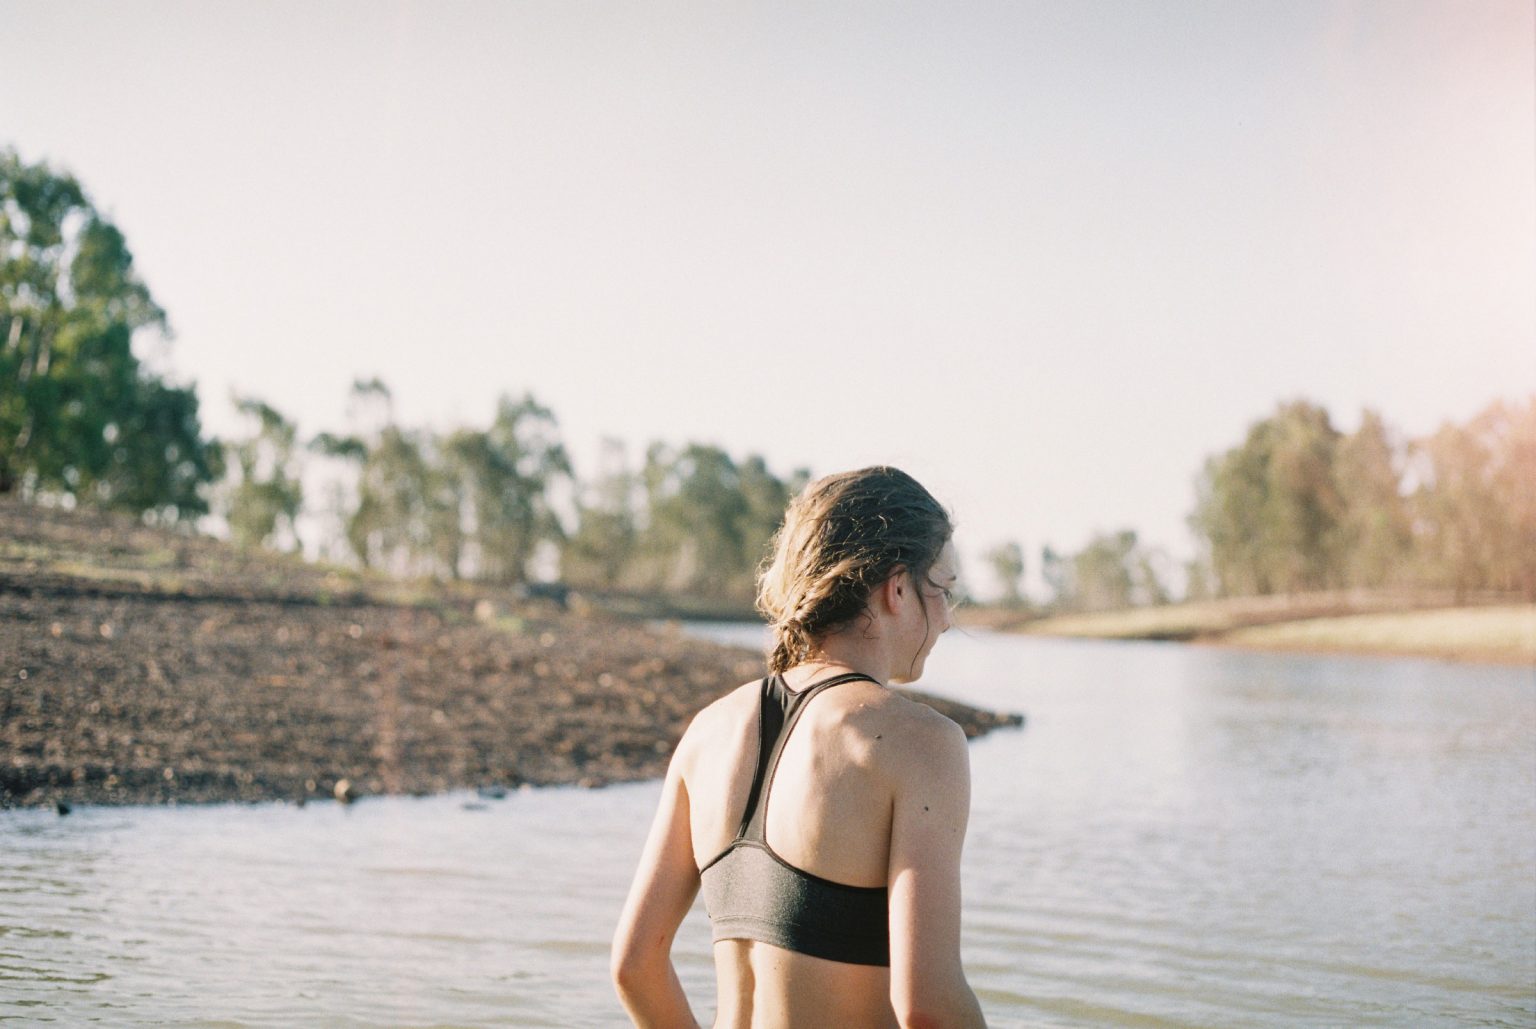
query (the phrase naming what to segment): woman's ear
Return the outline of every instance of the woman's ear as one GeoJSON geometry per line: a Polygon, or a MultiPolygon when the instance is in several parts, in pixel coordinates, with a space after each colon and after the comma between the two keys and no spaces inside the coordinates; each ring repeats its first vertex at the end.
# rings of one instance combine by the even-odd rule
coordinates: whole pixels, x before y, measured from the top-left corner
{"type": "Polygon", "coordinates": [[[911,577],[906,567],[899,567],[878,587],[881,603],[886,611],[893,614],[898,612],[905,597],[906,592],[912,589],[911,577]]]}

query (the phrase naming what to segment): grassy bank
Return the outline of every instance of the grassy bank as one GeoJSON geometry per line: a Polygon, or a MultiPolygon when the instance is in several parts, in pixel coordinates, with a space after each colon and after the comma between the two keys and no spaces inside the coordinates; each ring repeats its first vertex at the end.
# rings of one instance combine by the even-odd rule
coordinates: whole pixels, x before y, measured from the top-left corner
{"type": "Polygon", "coordinates": [[[1058,637],[1188,641],[1265,649],[1410,655],[1462,660],[1536,664],[1536,605],[1490,602],[1499,598],[1478,598],[1476,605],[1456,605],[1454,595],[1442,592],[1353,591],[1272,597],[1241,598],[1034,619],[1022,613],[983,609],[970,616],[970,623],[1006,631],[1058,637]]]}
{"type": "Polygon", "coordinates": [[[1536,605],[1444,609],[1310,619],[1234,630],[1219,637],[1218,642],[1235,646],[1271,649],[1345,652],[1424,656],[1449,659],[1536,665],[1536,605]]]}

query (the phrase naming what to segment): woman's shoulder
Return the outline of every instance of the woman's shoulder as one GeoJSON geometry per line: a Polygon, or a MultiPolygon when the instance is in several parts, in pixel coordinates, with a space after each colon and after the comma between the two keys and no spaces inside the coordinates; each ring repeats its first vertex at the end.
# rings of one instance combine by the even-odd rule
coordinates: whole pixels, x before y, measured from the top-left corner
{"type": "Polygon", "coordinates": [[[956,747],[964,754],[965,735],[957,724],[929,706],[893,690],[874,684],[851,683],[823,699],[829,701],[816,718],[823,731],[831,732],[848,752],[857,755],[857,762],[894,781],[906,779],[910,774],[924,774],[924,768],[946,775],[953,765],[956,747]]]}
{"type": "Polygon", "coordinates": [[[874,712],[879,723],[878,732],[888,745],[880,749],[891,771],[904,778],[909,775],[949,777],[968,767],[965,733],[957,723],[928,705],[894,691],[886,690],[884,700],[874,712]]]}
{"type": "Polygon", "coordinates": [[[753,680],[730,690],[707,705],[695,715],[695,724],[701,720],[709,721],[739,718],[742,714],[756,711],[763,680],[753,680]]]}
{"type": "Polygon", "coordinates": [[[717,743],[723,738],[740,733],[756,711],[761,680],[756,680],[731,690],[695,713],[678,745],[678,753],[684,753],[704,745],[717,743]]]}
{"type": "Polygon", "coordinates": [[[848,692],[848,698],[892,729],[913,736],[925,738],[946,738],[957,732],[963,740],[963,732],[958,724],[929,705],[899,690],[871,684],[865,690],[848,692]]]}

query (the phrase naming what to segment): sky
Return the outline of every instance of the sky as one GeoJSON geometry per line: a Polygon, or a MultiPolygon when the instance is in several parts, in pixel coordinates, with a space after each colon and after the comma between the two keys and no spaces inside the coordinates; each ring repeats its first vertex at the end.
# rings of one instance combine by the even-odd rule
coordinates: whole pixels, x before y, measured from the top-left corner
{"type": "Polygon", "coordinates": [[[1021,541],[1036,572],[1041,544],[1074,551],[1096,532],[1132,528],[1180,560],[1194,551],[1186,523],[1198,468],[1286,399],[1321,402],[1346,432],[1369,407],[1409,437],[1536,391],[1536,16],[1529,0],[1332,0],[847,3],[382,2],[233,4],[0,1],[0,145],[74,174],[127,237],[141,274],[170,317],[174,338],[141,343],[153,366],[197,386],[210,432],[242,434],[230,391],[264,398],[310,433],[344,428],[351,381],[378,375],[392,388],[400,421],[440,428],[488,424],[499,395],[531,392],[555,412],[580,474],[595,473],[603,438],[621,438],[638,464],[649,441],[715,443],[737,456],[761,453],[780,474],[893,463],[913,473],[955,512],[968,579],[983,596],[993,586],[980,555],[1004,539],[1021,541]]]}

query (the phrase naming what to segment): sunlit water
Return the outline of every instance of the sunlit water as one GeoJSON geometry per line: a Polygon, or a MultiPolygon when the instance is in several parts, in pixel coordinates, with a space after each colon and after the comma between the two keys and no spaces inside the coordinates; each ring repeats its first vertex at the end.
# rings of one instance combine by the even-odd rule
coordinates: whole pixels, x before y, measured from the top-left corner
{"type": "MultiPolygon", "coordinates": [[[[964,955],[969,976],[995,1026],[1536,1026],[1536,672],[1412,661],[1277,656],[1168,645],[1050,641],[951,633],[933,654],[925,687],[988,707],[1026,712],[1029,724],[973,742],[974,801],[965,865],[964,955]]],[[[596,790],[538,789],[487,802],[470,795],[295,807],[278,805],[0,812],[0,1019],[78,1024],[422,1026],[431,1025],[589,1026],[623,1024],[606,977],[607,943],[658,792],[655,783],[596,790]]],[[[682,980],[704,1018],[713,1006],[707,923],[696,909],[675,949],[682,980]]]]}

